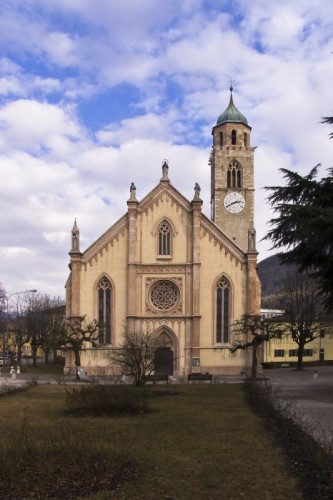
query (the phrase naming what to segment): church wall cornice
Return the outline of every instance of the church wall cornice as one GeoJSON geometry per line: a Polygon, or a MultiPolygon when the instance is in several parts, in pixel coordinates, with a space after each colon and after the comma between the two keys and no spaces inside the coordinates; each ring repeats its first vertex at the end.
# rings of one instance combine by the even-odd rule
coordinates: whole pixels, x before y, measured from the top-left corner
{"type": "Polygon", "coordinates": [[[126,213],[123,217],[110,228],[97,240],[83,253],[82,258],[82,263],[86,264],[94,259],[97,260],[98,254],[103,255],[103,250],[107,250],[108,245],[113,243],[114,240],[118,241],[120,236],[124,236],[128,226],[128,218],[126,213]]]}
{"type": "Polygon", "coordinates": [[[179,265],[173,264],[175,265],[171,265],[145,264],[147,265],[139,264],[141,265],[136,265],[136,273],[139,274],[168,274],[172,273],[179,274],[185,274],[187,269],[187,265],[179,265]]]}
{"type": "Polygon", "coordinates": [[[224,235],[218,227],[203,215],[202,214],[200,225],[204,235],[208,234],[209,238],[213,239],[215,245],[219,245],[221,250],[223,250],[227,253],[229,253],[232,258],[235,258],[236,262],[242,265],[246,264],[246,257],[242,250],[236,246],[233,242],[228,239],[226,235],[224,235]]]}

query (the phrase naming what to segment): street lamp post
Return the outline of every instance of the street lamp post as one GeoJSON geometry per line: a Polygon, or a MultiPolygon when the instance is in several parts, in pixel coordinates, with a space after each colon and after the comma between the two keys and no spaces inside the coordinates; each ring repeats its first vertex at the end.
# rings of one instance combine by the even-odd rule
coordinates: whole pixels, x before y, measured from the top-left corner
{"type": "Polygon", "coordinates": [[[31,292],[32,293],[36,293],[38,289],[29,289],[31,290],[26,290],[18,292],[15,292],[5,297],[6,305],[6,342],[4,338],[3,347],[3,366],[5,366],[5,361],[6,357],[5,346],[8,341],[9,335],[9,310],[10,298],[15,295],[19,295],[31,292]]]}

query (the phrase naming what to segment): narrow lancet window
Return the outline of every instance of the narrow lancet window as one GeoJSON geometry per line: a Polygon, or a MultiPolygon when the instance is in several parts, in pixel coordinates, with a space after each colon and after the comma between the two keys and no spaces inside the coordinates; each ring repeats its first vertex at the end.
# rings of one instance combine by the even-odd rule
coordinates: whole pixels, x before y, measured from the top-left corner
{"type": "Polygon", "coordinates": [[[216,288],[216,343],[228,343],[230,340],[230,318],[231,296],[230,284],[228,280],[223,276],[219,281],[216,288]]]}
{"type": "Polygon", "coordinates": [[[112,289],[110,281],[104,276],[99,282],[98,287],[98,312],[99,334],[99,344],[111,344],[111,334],[112,296],[112,289]]]}

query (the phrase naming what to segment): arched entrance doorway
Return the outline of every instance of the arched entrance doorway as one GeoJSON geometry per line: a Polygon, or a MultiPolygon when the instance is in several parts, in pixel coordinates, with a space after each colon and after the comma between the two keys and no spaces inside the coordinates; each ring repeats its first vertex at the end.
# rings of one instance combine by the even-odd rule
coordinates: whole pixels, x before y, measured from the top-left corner
{"type": "Polygon", "coordinates": [[[174,371],[174,345],[170,334],[166,331],[162,331],[158,336],[157,343],[157,348],[155,353],[154,366],[154,373],[160,375],[173,375],[174,371]]]}

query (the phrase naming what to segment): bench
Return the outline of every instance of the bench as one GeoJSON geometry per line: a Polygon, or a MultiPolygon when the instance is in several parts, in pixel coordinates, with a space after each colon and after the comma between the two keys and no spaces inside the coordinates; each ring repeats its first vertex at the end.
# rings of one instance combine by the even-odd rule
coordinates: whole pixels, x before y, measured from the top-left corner
{"type": "Polygon", "coordinates": [[[212,383],[213,378],[212,374],[206,373],[193,373],[188,375],[188,383],[194,381],[209,381],[212,383]]]}
{"type": "Polygon", "coordinates": [[[145,377],[145,381],[147,382],[151,382],[154,384],[157,382],[164,382],[168,383],[168,375],[166,374],[153,374],[149,375],[146,375],[145,377]]]}
{"type": "Polygon", "coordinates": [[[80,381],[88,381],[90,380],[88,375],[81,367],[77,367],[77,374],[80,381]]]}

